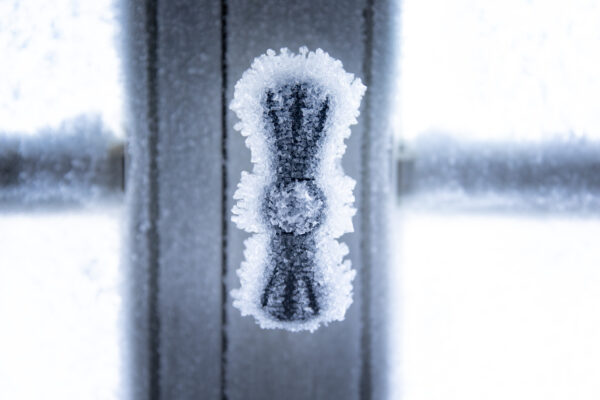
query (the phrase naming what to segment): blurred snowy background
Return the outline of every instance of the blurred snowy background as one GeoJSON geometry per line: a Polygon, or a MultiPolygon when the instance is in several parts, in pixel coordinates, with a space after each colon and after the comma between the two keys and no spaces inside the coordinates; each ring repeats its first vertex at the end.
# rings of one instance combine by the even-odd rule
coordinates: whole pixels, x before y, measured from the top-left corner
{"type": "Polygon", "coordinates": [[[110,187],[110,151],[117,158],[122,129],[122,87],[117,46],[118,25],[112,0],[85,1],[81,0],[2,0],[0,4],[0,183],[0,353],[0,399],[119,399],[121,377],[120,318],[121,301],[119,265],[122,215],[119,188],[110,187]]]}
{"type": "Polygon", "coordinates": [[[391,343],[393,350],[391,398],[408,400],[545,399],[600,399],[600,312],[600,247],[595,243],[600,234],[600,114],[597,109],[600,102],[600,2],[583,0],[567,2],[541,0],[478,1],[404,0],[402,4],[401,42],[400,111],[396,121],[400,150],[399,182],[401,194],[396,215],[396,267],[393,272],[391,343]]]}
{"type": "MultiPolygon", "coordinates": [[[[399,44],[402,57],[396,128],[400,151],[399,198],[395,216],[395,267],[392,272],[390,398],[411,400],[550,399],[600,399],[600,312],[600,250],[594,239],[600,235],[599,181],[600,101],[600,3],[591,0],[549,1],[403,0],[399,44]]],[[[36,154],[61,143],[60,135],[73,135],[74,129],[88,132],[66,153],[80,156],[71,175],[58,171],[18,192],[14,185],[23,171],[15,175],[14,164],[0,164],[0,321],[0,399],[119,399],[122,389],[119,269],[122,211],[119,196],[104,196],[114,190],[80,172],[106,161],[105,152],[86,153],[91,142],[110,152],[124,138],[122,84],[117,45],[118,25],[113,0],[62,0],[50,2],[7,0],[0,2],[0,158],[15,160],[21,148],[36,154]],[[14,204],[17,196],[29,206],[14,204]],[[43,138],[36,147],[30,139],[43,138]]]]}
{"type": "Polygon", "coordinates": [[[15,132],[21,134],[31,134],[42,128],[58,126],[66,120],[82,114],[101,114],[104,122],[115,135],[122,136],[123,90],[117,44],[119,28],[114,0],[85,1],[81,0],[59,0],[48,2],[32,0],[3,0],[0,4],[0,52],[3,61],[0,65],[2,80],[0,87],[0,133],[15,132]]]}

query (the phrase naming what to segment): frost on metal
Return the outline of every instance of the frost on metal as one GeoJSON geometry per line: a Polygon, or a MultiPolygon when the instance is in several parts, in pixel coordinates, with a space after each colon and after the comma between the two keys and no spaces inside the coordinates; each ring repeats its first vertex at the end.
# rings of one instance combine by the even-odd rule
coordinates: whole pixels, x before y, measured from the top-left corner
{"type": "Polygon", "coordinates": [[[352,283],[355,273],[346,257],[349,247],[335,240],[345,233],[353,231],[352,223],[355,181],[344,174],[340,163],[345,150],[344,140],[350,136],[350,125],[356,124],[361,100],[366,88],[359,79],[344,71],[342,64],[320,49],[310,53],[304,46],[297,55],[283,48],[278,55],[272,50],[257,58],[236,84],[234,98],[230,106],[241,121],[234,126],[246,137],[246,145],[251,149],[252,173],[242,172],[241,181],[234,195],[233,220],[238,227],[253,234],[245,243],[245,260],[238,271],[242,287],[232,291],[233,303],[245,315],[253,315],[261,328],[279,328],[294,331],[317,329],[320,324],[343,319],[346,311],[352,302],[352,283]]]}

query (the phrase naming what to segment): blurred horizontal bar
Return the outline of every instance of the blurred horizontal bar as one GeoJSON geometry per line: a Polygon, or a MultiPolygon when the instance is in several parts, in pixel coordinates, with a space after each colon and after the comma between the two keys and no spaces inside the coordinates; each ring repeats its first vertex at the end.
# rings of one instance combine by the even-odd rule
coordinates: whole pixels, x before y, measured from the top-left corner
{"type": "Polygon", "coordinates": [[[102,126],[99,118],[82,116],[73,120],[67,121],[56,129],[45,129],[33,135],[7,134],[0,134],[0,207],[14,207],[47,204],[57,205],[86,203],[119,196],[124,190],[124,144],[102,126]]]}
{"type": "Polygon", "coordinates": [[[443,135],[426,135],[412,142],[403,144],[400,149],[397,161],[399,194],[401,198],[419,198],[424,205],[439,207],[454,207],[459,203],[466,207],[486,205],[492,207],[565,211],[600,211],[600,142],[573,138],[562,138],[538,142],[465,141],[443,135]]]}

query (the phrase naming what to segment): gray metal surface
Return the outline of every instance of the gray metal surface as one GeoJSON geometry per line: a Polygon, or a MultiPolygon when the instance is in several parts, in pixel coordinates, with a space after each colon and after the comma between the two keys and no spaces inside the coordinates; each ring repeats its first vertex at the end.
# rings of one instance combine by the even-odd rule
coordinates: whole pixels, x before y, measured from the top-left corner
{"type": "Polygon", "coordinates": [[[385,331],[384,292],[376,281],[386,267],[382,210],[370,212],[389,196],[387,172],[365,171],[362,167],[391,169],[391,159],[378,156],[389,152],[389,129],[365,134],[367,125],[379,130],[386,99],[374,91],[385,90],[388,77],[374,78],[370,57],[377,56],[389,63],[389,36],[373,41],[378,23],[387,35],[387,1],[350,0],[341,2],[236,1],[148,0],[143,3],[130,0],[125,14],[126,68],[130,106],[130,125],[127,191],[129,212],[128,275],[129,346],[130,396],[142,399],[352,399],[385,398],[385,342],[380,333],[385,331]],[[229,291],[240,286],[235,272],[242,260],[243,240],[248,236],[230,223],[232,196],[242,171],[250,169],[250,154],[240,134],[232,129],[237,118],[226,108],[232,99],[234,85],[255,58],[270,48],[287,47],[296,52],[304,44],[312,50],[320,47],[343,62],[345,69],[364,79],[373,93],[363,104],[358,125],[353,126],[343,164],[346,173],[358,181],[355,192],[358,214],[353,218],[355,232],[340,239],[348,244],[353,267],[357,270],[354,299],[344,321],[330,324],[312,334],[260,329],[250,317],[243,318],[231,304],[229,291]]]}
{"type": "Polygon", "coordinates": [[[221,278],[222,242],[221,105],[220,6],[217,1],[166,1],[129,2],[127,13],[127,69],[131,127],[130,138],[130,159],[127,186],[130,223],[129,258],[129,316],[134,318],[129,344],[132,349],[129,368],[133,375],[130,385],[133,398],[149,399],[212,399],[221,397],[221,278]]]}
{"type": "MultiPolygon", "coordinates": [[[[361,281],[355,279],[354,303],[349,309],[343,322],[333,323],[312,333],[294,333],[278,330],[262,330],[251,317],[244,318],[228,301],[227,316],[226,393],[229,399],[285,398],[289,399],[358,399],[361,368],[361,281]]],[[[292,2],[270,0],[261,2],[228,1],[227,30],[228,102],[232,99],[234,85],[255,58],[270,48],[276,50],[286,47],[295,52],[304,45],[313,50],[319,47],[343,62],[345,69],[362,77],[364,53],[363,18],[364,1],[345,1],[340,8],[340,3],[314,1],[292,2]]],[[[242,136],[231,128],[237,120],[233,112],[228,111],[227,128],[228,158],[228,210],[232,204],[231,199],[242,170],[250,170],[250,155],[243,142],[242,136]]],[[[235,272],[242,260],[243,240],[248,236],[230,223],[228,229],[227,290],[239,287],[239,280],[235,272]]],[[[358,126],[352,126],[352,137],[347,141],[348,147],[343,159],[346,174],[358,180],[360,176],[361,154],[360,148],[363,135],[363,115],[358,126]]],[[[342,237],[349,246],[353,268],[362,269],[360,243],[362,230],[359,217],[353,220],[356,232],[342,237]]],[[[360,207],[362,182],[355,187],[356,205],[360,207]]]]}

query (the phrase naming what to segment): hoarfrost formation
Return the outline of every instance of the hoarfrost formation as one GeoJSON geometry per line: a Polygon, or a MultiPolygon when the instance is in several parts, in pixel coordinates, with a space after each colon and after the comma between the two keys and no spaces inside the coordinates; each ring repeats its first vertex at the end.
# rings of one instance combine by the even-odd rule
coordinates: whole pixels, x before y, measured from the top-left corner
{"type": "Polygon", "coordinates": [[[251,149],[252,173],[242,172],[241,180],[234,195],[233,220],[239,228],[255,234],[245,241],[245,260],[238,271],[242,287],[232,291],[233,303],[245,315],[253,315],[261,328],[278,328],[294,331],[317,329],[320,324],[343,319],[346,311],[352,302],[352,281],[356,273],[345,258],[349,248],[335,239],[353,230],[352,217],[356,211],[353,207],[355,180],[343,174],[341,158],[345,150],[344,140],[350,136],[350,125],[356,124],[361,100],[366,88],[359,79],[344,71],[342,64],[320,49],[310,52],[303,46],[297,56],[284,48],[278,55],[272,50],[257,58],[236,84],[234,98],[230,106],[241,121],[234,126],[246,137],[246,145],[251,149]]]}

